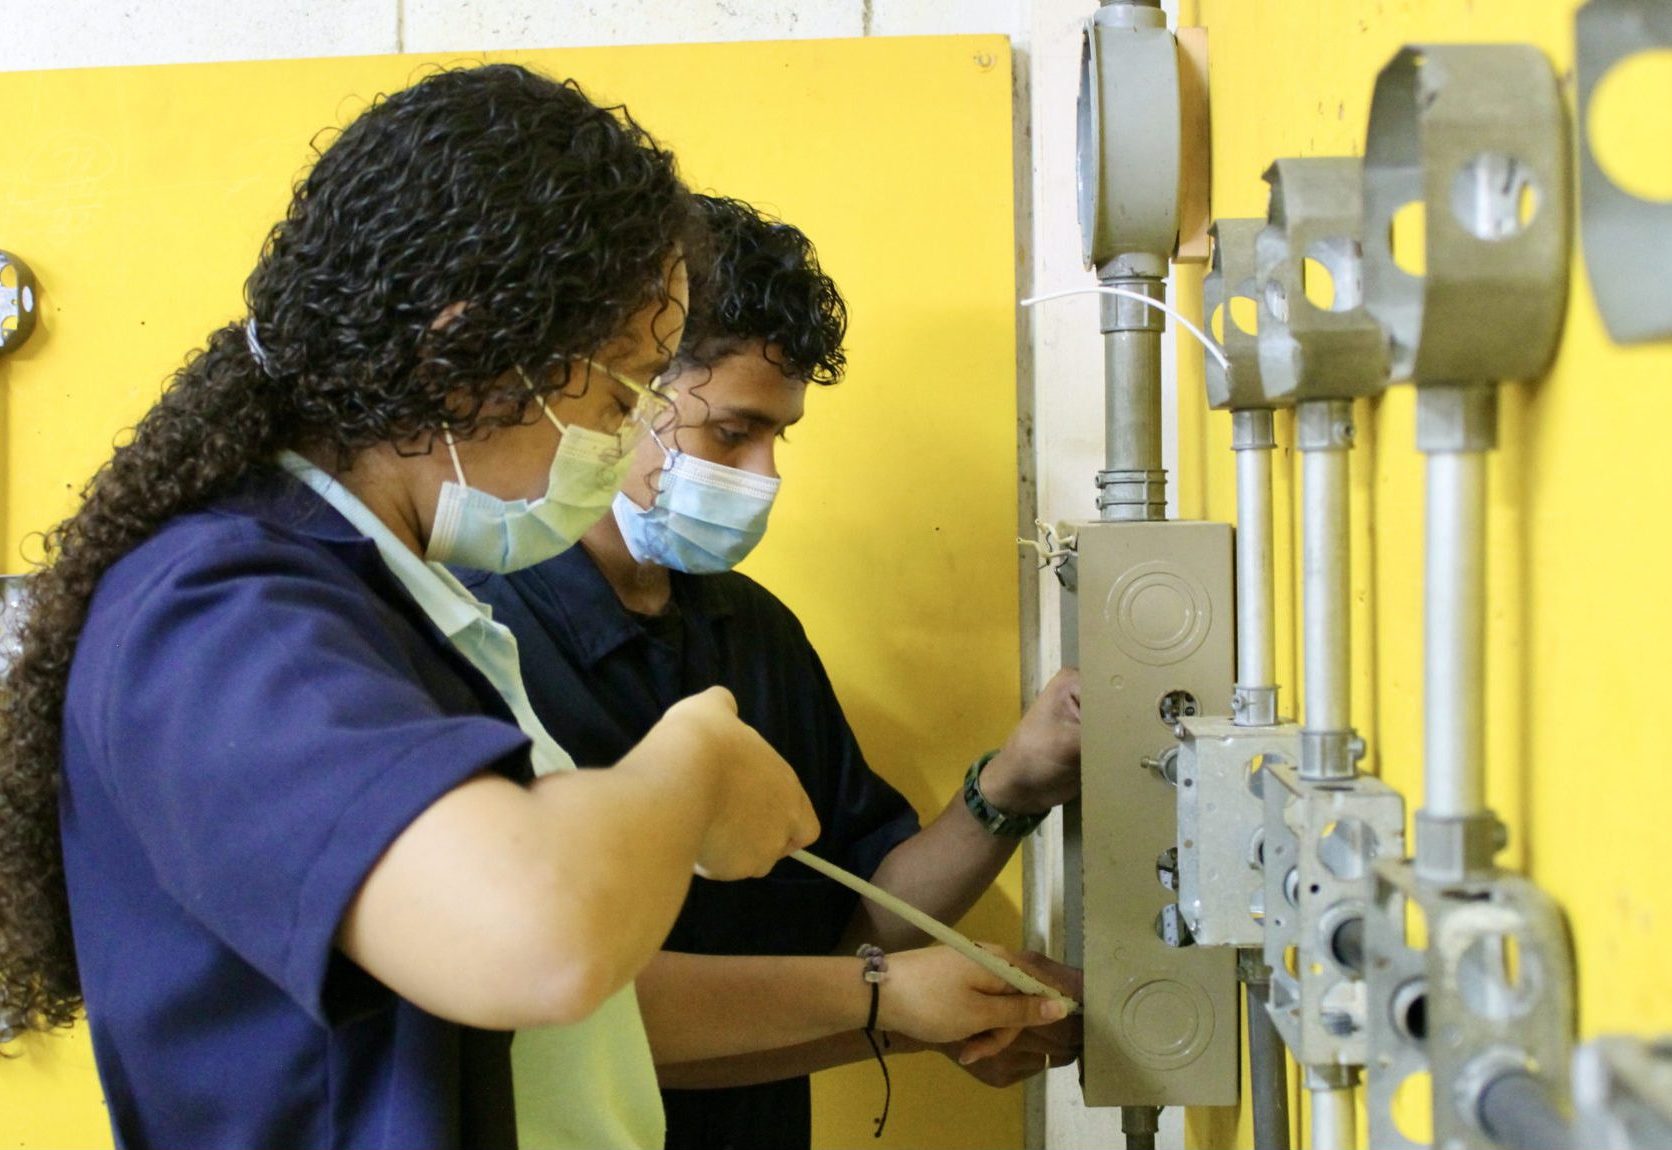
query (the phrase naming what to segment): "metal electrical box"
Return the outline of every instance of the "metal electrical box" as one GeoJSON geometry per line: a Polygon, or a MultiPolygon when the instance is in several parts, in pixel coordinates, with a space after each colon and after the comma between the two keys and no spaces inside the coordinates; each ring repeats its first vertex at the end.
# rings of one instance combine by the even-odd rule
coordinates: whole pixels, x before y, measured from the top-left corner
{"type": "Polygon", "coordinates": [[[1097,522],[1078,525],[1074,594],[1064,598],[1064,635],[1076,635],[1082,680],[1083,773],[1079,836],[1081,892],[1078,955],[1085,969],[1085,1049],[1082,1066],[1085,1102],[1093,1106],[1232,1105],[1238,1097],[1238,1004],[1234,950],[1192,946],[1177,903],[1177,799],[1169,772],[1178,748],[1173,729],[1182,718],[1228,707],[1233,677],[1232,527],[1219,523],[1097,522]]]}

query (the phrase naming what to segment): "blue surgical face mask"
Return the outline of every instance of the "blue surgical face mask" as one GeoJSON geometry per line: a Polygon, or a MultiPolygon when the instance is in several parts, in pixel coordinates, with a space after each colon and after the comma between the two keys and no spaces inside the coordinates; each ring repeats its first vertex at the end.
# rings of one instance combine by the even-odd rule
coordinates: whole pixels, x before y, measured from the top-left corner
{"type": "Polygon", "coordinates": [[[670,451],[657,439],[667,457],[655,501],[649,509],[638,508],[624,493],[615,495],[613,512],[630,552],[640,563],[654,563],[694,575],[728,571],[750,553],[762,537],[781,480],[703,460],[678,450],[670,451]]]}
{"type": "Polygon", "coordinates": [[[426,551],[427,560],[507,574],[540,563],[568,549],[609,511],[611,501],[619,492],[634,456],[620,436],[561,423],[541,402],[542,410],[562,435],[552,461],[546,494],[538,500],[505,500],[467,485],[451,433],[444,433],[458,481],[444,481],[426,551]]]}

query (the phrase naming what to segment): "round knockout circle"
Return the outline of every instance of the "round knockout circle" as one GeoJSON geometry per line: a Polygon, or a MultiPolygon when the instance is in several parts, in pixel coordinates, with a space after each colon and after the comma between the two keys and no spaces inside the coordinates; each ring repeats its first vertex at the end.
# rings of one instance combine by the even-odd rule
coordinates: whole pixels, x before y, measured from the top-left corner
{"type": "Polygon", "coordinates": [[[1105,604],[1104,617],[1113,629],[1116,643],[1126,655],[1146,665],[1163,666],[1176,663],[1192,655],[1205,639],[1211,623],[1211,602],[1205,587],[1191,575],[1164,561],[1155,561],[1132,568],[1113,583],[1105,604]]]}
{"type": "Polygon", "coordinates": [[[1162,974],[1136,975],[1126,983],[1124,1000],[1120,1004],[1121,1041],[1135,1060],[1153,1069],[1168,1070],[1184,1066],[1196,1059],[1211,1041],[1214,1027],[1211,1003],[1199,987],[1162,974]]]}

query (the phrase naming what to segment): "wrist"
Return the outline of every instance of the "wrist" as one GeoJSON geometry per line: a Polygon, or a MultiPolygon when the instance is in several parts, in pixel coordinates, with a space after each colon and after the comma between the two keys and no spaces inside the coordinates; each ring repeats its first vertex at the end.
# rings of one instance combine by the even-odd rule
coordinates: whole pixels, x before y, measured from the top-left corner
{"type": "Polygon", "coordinates": [[[1013,796],[1013,788],[1006,786],[1002,775],[995,779],[988,778],[991,768],[1003,755],[1003,751],[987,753],[975,759],[966,773],[962,793],[965,805],[972,818],[989,834],[1004,839],[1019,839],[1032,833],[1043,820],[1049,808],[1033,809],[1013,796]],[[1003,798],[995,798],[995,789],[1003,798]]]}
{"type": "MultiPolygon", "coordinates": [[[[713,725],[703,715],[682,710],[677,703],[650,731],[635,750],[646,752],[632,756],[634,764],[648,780],[654,771],[654,786],[675,799],[684,814],[683,824],[692,829],[705,841],[724,807],[727,778],[713,725]]],[[[611,769],[620,770],[625,763],[611,769]]]]}
{"type": "Polygon", "coordinates": [[[1004,814],[1021,817],[1045,815],[1053,805],[1026,781],[1031,776],[1023,757],[1007,743],[989,761],[979,774],[979,786],[982,794],[990,805],[1004,814]]]}

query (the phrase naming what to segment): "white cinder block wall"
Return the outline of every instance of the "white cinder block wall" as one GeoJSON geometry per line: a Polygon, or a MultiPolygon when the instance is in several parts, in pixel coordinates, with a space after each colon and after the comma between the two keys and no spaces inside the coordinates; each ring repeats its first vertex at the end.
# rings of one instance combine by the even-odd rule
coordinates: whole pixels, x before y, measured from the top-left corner
{"type": "MultiPolygon", "coordinates": [[[[112,0],[54,0],[8,5],[0,45],[0,71],[414,52],[731,40],[985,33],[1006,34],[1014,47],[1017,91],[1018,288],[1023,294],[1090,282],[1080,265],[1074,194],[1075,104],[1082,22],[1097,0],[746,0],[112,0]]],[[[1046,304],[1022,320],[1018,372],[1021,383],[1021,480],[1025,520],[1087,518],[1095,515],[1093,477],[1101,462],[1101,348],[1092,296],[1046,304]]],[[[1071,1068],[1051,1073],[1051,1081],[1030,1096],[1029,1143],[1067,1150],[1120,1145],[1117,1112],[1084,1110],[1071,1068]]],[[[1026,581],[1024,661],[1030,683],[1041,681],[1060,664],[1055,580],[1026,581]]],[[[1029,870],[1029,944],[1047,946],[1062,929],[1048,914],[1061,880],[1050,826],[1029,870]]],[[[1162,1145],[1182,1146],[1179,1115],[1169,1110],[1162,1145]]]]}

